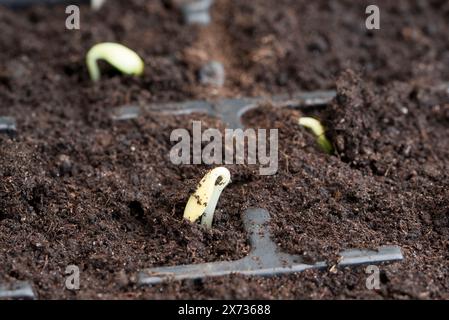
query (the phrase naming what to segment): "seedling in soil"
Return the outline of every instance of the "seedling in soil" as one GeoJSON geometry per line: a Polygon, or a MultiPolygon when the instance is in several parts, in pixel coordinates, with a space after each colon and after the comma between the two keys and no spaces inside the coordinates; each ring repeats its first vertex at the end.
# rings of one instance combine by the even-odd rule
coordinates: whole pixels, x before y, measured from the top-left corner
{"type": "Polygon", "coordinates": [[[211,229],[215,209],[220,196],[224,188],[231,182],[230,173],[228,169],[224,167],[219,167],[209,171],[200,182],[195,193],[190,196],[184,211],[184,218],[194,223],[198,218],[202,216],[201,224],[211,229]]]}
{"type": "Polygon", "coordinates": [[[325,130],[322,124],[316,119],[309,117],[301,117],[299,120],[299,125],[303,126],[309,129],[313,132],[316,137],[317,141],[317,143],[323,151],[329,154],[331,154],[333,150],[332,144],[330,142],[326,137],[325,134],[325,130]]]}
{"type": "Polygon", "coordinates": [[[10,117],[0,117],[0,133],[5,133],[12,137],[13,136],[17,133],[16,122],[14,118],[10,117]]]}
{"type": "MultiPolygon", "coordinates": [[[[298,272],[308,269],[328,267],[325,261],[312,264],[303,264],[303,257],[280,252],[276,245],[272,240],[267,226],[270,219],[268,211],[261,209],[250,209],[243,216],[244,224],[249,236],[252,252],[246,257],[237,261],[217,262],[195,265],[186,265],[148,269],[140,273],[139,283],[143,285],[150,285],[172,280],[195,279],[228,275],[236,273],[245,275],[260,276],[268,276],[286,273],[298,272]]],[[[266,98],[242,98],[240,99],[224,99],[212,102],[204,101],[189,101],[180,103],[154,104],[146,107],[132,106],[124,106],[114,110],[111,117],[115,120],[126,120],[138,118],[142,111],[176,115],[200,112],[219,117],[233,128],[243,128],[241,117],[248,111],[258,107],[266,98]]],[[[374,250],[347,250],[341,253],[341,258],[339,266],[344,266],[402,260],[403,258],[400,248],[396,246],[387,246],[374,250]]],[[[325,105],[331,102],[336,96],[335,91],[319,91],[317,92],[299,93],[292,95],[275,96],[270,99],[274,107],[292,107],[313,108],[325,105]]],[[[195,222],[205,211],[209,203],[194,197],[198,190],[189,200],[192,204],[192,210],[187,204],[184,217],[195,222]]],[[[213,187],[218,178],[213,177],[208,185],[213,187]]],[[[207,223],[209,218],[204,217],[202,222],[207,223]]],[[[199,189],[205,187],[200,183],[199,189]]],[[[215,209],[216,201],[212,207],[215,209]]]]}
{"type": "MultiPolygon", "coordinates": [[[[288,254],[280,251],[277,245],[272,241],[269,229],[270,216],[268,211],[261,209],[248,209],[243,216],[244,225],[249,237],[251,247],[251,251],[249,255],[241,259],[235,261],[215,262],[193,265],[185,265],[169,267],[161,267],[149,269],[142,271],[139,276],[139,283],[142,285],[151,285],[167,281],[191,279],[198,279],[210,277],[224,276],[232,274],[239,274],[249,276],[271,276],[299,272],[309,269],[322,269],[328,267],[328,264],[324,261],[313,264],[305,264],[302,256],[288,254]]],[[[338,266],[347,266],[365,264],[372,264],[385,262],[398,261],[402,260],[403,256],[401,250],[398,246],[385,246],[375,250],[360,250],[356,249],[346,250],[340,253],[340,258],[338,266]]]]}
{"type": "Polygon", "coordinates": [[[123,73],[129,75],[141,75],[144,70],[144,63],[137,53],[122,45],[117,43],[100,43],[91,48],[87,54],[86,61],[90,76],[93,81],[97,81],[101,78],[98,60],[104,60],[123,73]]]}

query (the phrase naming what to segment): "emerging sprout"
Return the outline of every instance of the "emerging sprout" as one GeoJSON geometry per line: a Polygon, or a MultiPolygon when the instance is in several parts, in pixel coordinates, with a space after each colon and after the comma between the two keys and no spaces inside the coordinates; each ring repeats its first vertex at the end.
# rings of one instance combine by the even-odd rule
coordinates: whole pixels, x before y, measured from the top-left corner
{"type": "Polygon", "coordinates": [[[175,2],[180,6],[184,16],[184,19],[187,24],[192,24],[207,25],[211,22],[210,12],[209,12],[214,0],[175,0],[175,2]]]}
{"type": "Polygon", "coordinates": [[[317,139],[317,142],[321,149],[325,152],[329,154],[332,153],[333,149],[332,145],[326,137],[325,134],[325,130],[321,123],[316,119],[309,117],[301,117],[299,120],[299,125],[303,126],[309,129],[313,132],[317,139]]]}
{"type": "Polygon", "coordinates": [[[144,62],[135,52],[120,44],[116,43],[100,43],[91,48],[87,54],[86,61],[90,76],[93,81],[98,81],[100,78],[100,72],[97,61],[100,60],[104,60],[123,73],[130,75],[141,75],[144,70],[144,62]]]}
{"type": "Polygon", "coordinates": [[[202,219],[201,224],[206,226],[207,228],[211,228],[214,214],[217,203],[223,189],[231,182],[229,169],[223,167],[219,167],[209,171],[200,182],[195,193],[190,196],[184,211],[184,218],[194,223],[201,215],[202,219]]]}

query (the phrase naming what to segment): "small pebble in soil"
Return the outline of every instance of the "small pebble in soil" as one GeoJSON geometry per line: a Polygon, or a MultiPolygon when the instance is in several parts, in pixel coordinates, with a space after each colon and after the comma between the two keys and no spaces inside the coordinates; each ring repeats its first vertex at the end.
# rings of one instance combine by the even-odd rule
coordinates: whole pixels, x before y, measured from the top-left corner
{"type": "Polygon", "coordinates": [[[73,166],[72,162],[69,156],[62,154],[58,156],[58,164],[59,172],[60,176],[69,175],[71,175],[73,166]]]}
{"type": "Polygon", "coordinates": [[[225,72],[223,64],[217,61],[210,61],[202,67],[199,73],[199,78],[202,85],[209,85],[219,87],[223,87],[225,80],[225,72]]]}
{"type": "Polygon", "coordinates": [[[0,117],[0,134],[5,133],[12,137],[13,136],[15,136],[17,132],[16,122],[14,118],[12,117],[0,117]]]}
{"type": "Polygon", "coordinates": [[[31,71],[30,71],[32,63],[28,57],[24,56],[17,59],[13,59],[7,64],[6,69],[8,76],[14,81],[20,81],[30,76],[31,75],[31,71]]]}
{"type": "Polygon", "coordinates": [[[323,36],[319,36],[319,34],[314,40],[314,41],[308,44],[307,47],[310,52],[318,53],[322,53],[328,51],[329,47],[328,42],[323,36]]]}
{"type": "Polygon", "coordinates": [[[211,19],[209,11],[212,4],[213,4],[213,0],[175,0],[179,5],[184,16],[184,21],[185,19],[186,24],[192,24],[207,25],[210,23],[211,19]]]}
{"type": "Polygon", "coordinates": [[[128,286],[130,282],[130,280],[127,275],[125,271],[125,270],[122,269],[116,274],[115,281],[118,286],[122,288],[124,288],[128,286]]]}

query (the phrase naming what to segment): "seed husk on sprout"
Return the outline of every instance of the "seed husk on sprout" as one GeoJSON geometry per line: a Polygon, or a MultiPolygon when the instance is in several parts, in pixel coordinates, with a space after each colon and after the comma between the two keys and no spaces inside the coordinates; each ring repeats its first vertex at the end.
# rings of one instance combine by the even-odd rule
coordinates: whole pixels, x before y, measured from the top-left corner
{"type": "Polygon", "coordinates": [[[201,224],[208,228],[212,227],[213,218],[216,206],[220,196],[223,190],[231,181],[230,173],[228,169],[224,167],[217,167],[217,168],[210,170],[203,178],[198,185],[196,190],[190,197],[185,208],[184,214],[184,218],[191,222],[195,222],[202,216],[201,224]]]}

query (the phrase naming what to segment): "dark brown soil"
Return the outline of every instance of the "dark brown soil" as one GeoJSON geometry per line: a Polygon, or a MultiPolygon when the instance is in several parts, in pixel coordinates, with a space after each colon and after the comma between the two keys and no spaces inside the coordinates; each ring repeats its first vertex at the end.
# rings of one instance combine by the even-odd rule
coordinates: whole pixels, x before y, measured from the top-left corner
{"type": "Polygon", "coordinates": [[[391,1],[387,0],[371,1],[311,1],[281,0],[274,2],[270,0],[259,0],[255,1],[240,1],[236,4],[224,6],[232,1],[222,1],[220,16],[230,35],[234,52],[239,58],[236,64],[242,77],[234,83],[241,89],[248,90],[260,89],[270,92],[303,89],[311,90],[335,87],[334,77],[346,67],[362,71],[364,79],[371,79],[378,84],[386,85],[395,80],[407,81],[419,78],[439,80],[448,78],[449,46],[444,37],[449,25],[449,4],[444,1],[391,1]],[[377,4],[381,11],[381,31],[367,30],[365,26],[365,8],[372,4],[377,4]]]}
{"type": "Polygon", "coordinates": [[[449,78],[448,29],[449,7],[446,1],[378,1],[382,13],[381,30],[368,32],[364,27],[366,2],[345,1],[313,1],[281,0],[235,1],[218,0],[213,11],[214,23],[208,28],[185,26],[179,13],[166,1],[111,1],[96,14],[82,6],[82,25],[79,31],[66,31],[64,8],[33,8],[16,12],[0,7],[0,116],[14,116],[18,122],[18,134],[14,139],[0,133],[0,282],[31,280],[40,298],[258,298],[279,299],[318,298],[449,298],[449,178],[449,108],[447,92],[438,86],[449,78]],[[338,96],[331,105],[305,113],[322,118],[336,152],[330,156],[319,151],[311,134],[296,124],[301,110],[275,109],[266,104],[244,116],[247,126],[258,128],[279,128],[279,172],[273,176],[259,176],[257,166],[229,166],[233,182],[222,193],[212,232],[182,220],[186,200],[208,168],[202,165],[176,166],[169,161],[170,133],[174,128],[191,128],[192,120],[202,120],[203,128],[225,128],[217,119],[198,114],[186,116],[143,115],[139,120],[119,122],[110,121],[109,110],[120,105],[229,96],[268,95],[292,91],[337,88],[338,96]],[[308,271],[295,275],[267,278],[226,277],[202,281],[190,281],[140,288],[135,285],[137,271],[146,267],[234,259],[244,256],[249,249],[240,216],[247,207],[267,207],[274,218],[270,226],[276,241],[286,252],[304,254],[310,260],[334,261],[339,251],[348,248],[372,248],[390,243],[401,246],[406,260],[381,267],[381,290],[366,290],[364,267],[308,271]],[[146,71],[142,78],[124,77],[109,69],[97,85],[90,82],[84,62],[85,53],[95,42],[118,41],[136,50],[146,62],[146,71]],[[196,78],[199,66],[210,58],[223,61],[228,77],[223,89],[202,87],[196,78]],[[81,291],[74,292],[64,289],[66,265],[77,264],[81,270],[81,291]]]}

